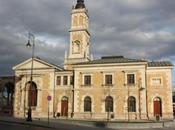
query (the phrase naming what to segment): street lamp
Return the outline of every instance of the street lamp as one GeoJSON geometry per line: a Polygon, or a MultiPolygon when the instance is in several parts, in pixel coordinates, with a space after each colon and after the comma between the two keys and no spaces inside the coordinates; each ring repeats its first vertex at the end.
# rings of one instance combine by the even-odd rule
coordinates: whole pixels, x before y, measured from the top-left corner
{"type": "MultiPolygon", "coordinates": [[[[28,47],[32,47],[32,57],[31,68],[30,83],[30,88],[32,86],[33,82],[32,83],[33,79],[33,64],[34,56],[35,42],[35,37],[32,33],[28,33],[28,43],[25,45],[28,47]],[[32,45],[31,43],[32,40],[32,45]]],[[[29,101],[29,106],[28,110],[27,117],[26,121],[32,121],[32,113],[31,104],[29,101]]],[[[29,90],[30,92],[30,89],[29,90]]]]}
{"type": "Polygon", "coordinates": [[[32,33],[28,33],[28,43],[25,45],[28,47],[32,47],[32,58],[31,71],[30,80],[32,83],[33,77],[33,62],[34,56],[35,42],[35,37],[32,33]],[[32,44],[29,42],[32,41],[32,44]],[[31,38],[32,38],[32,39],[31,40],[31,38]]]}

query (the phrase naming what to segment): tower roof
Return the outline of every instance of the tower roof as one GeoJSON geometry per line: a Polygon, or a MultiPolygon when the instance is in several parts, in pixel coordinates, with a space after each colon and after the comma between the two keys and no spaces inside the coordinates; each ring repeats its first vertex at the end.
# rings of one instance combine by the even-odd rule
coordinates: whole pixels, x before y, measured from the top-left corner
{"type": "Polygon", "coordinates": [[[77,5],[76,3],[75,9],[80,9],[85,8],[84,0],[77,0],[77,5]]]}

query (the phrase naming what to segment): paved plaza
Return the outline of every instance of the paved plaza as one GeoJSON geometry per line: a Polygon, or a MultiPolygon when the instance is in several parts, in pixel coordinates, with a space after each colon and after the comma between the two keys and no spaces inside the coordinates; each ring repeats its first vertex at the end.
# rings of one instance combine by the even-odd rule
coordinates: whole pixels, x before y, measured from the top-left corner
{"type": "Polygon", "coordinates": [[[118,130],[123,129],[121,130],[136,129],[142,130],[140,129],[159,130],[174,130],[175,128],[175,122],[173,121],[166,121],[152,122],[154,121],[148,122],[139,121],[137,122],[109,122],[91,121],[79,121],[64,119],[51,119],[50,118],[49,123],[47,119],[35,119],[31,122],[28,122],[24,119],[15,118],[11,117],[0,117],[0,128],[2,128],[2,130],[41,130],[50,130],[54,129],[61,130],[111,130],[113,129],[118,130]]]}

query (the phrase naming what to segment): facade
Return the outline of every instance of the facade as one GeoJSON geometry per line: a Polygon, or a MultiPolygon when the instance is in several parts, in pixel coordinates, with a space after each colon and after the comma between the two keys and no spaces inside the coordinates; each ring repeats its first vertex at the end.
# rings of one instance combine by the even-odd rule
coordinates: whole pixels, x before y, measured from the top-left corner
{"type": "Polygon", "coordinates": [[[50,113],[53,117],[64,118],[85,119],[90,120],[94,119],[103,120],[119,120],[117,119],[126,120],[149,119],[154,119],[157,117],[161,117],[161,119],[173,119],[172,96],[172,73],[173,65],[167,61],[149,61],[138,59],[132,59],[121,56],[105,56],[100,59],[92,60],[90,56],[90,46],[89,19],[88,13],[83,0],[78,0],[76,5],[72,10],[71,17],[70,44],[69,53],[65,55],[64,68],[48,63],[48,62],[38,58],[29,59],[13,67],[15,71],[16,79],[15,91],[14,112],[14,117],[25,117],[30,106],[32,109],[32,116],[38,118],[47,117],[49,107],[50,113]],[[31,65],[33,61],[33,73],[31,74],[31,65]],[[49,102],[46,98],[51,95],[51,99],[49,102]],[[30,78],[31,75],[33,77],[31,82],[30,78]]]}

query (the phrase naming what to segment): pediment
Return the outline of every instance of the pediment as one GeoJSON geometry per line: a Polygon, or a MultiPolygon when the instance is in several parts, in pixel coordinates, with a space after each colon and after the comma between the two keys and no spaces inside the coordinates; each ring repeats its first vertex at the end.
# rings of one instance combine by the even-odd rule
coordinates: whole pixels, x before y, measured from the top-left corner
{"type": "MultiPolygon", "coordinates": [[[[63,70],[61,67],[54,65],[43,60],[37,58],[33,58],[33,69],[54,69],[63,70]]],[[[29,59],[13,67],[13,70],[24,70],[31,69],[32,65],[32,58],[29,59]]]]}

